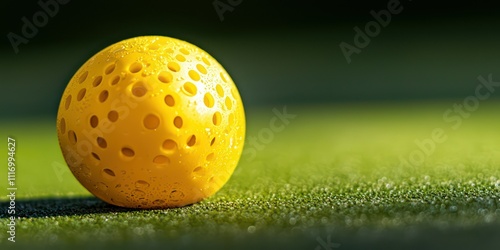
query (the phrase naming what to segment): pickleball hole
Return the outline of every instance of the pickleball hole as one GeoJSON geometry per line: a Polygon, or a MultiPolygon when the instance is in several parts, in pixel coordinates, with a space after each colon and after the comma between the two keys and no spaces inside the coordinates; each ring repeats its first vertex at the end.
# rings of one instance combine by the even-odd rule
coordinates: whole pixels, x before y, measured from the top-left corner
{"type": "Polygon", "coordinates": [[[105,70],[105,74],[108,75],[112,73],[114,71],[116,66],[114,62],[113,64],[108,65],[105,70]]]}
{"type": "Polygon", "coordinates": [[[114,122],[116,122],[118,120],[119,116],[118,112],[114,110],[113,110],[108,113],[108,117],[109,121],[114,122]]]}
{"type": "Polygon", "coordinates": [[[213,146],[215,144],[216,140],[215,136],[211,141],[210,144],[210,146],[213,146]]]}
{"type": "Polygon", "coordinates": [[[115,85],[119,83],[121,79],[121,77],[117,75],[118,76],[113,77],[112,82],[111,80],[111,85],[115,85]]]}
{"type": "Polygon", "coordinates": [[[103,182],[99,182],[97,186],[98,189],[102,191],[106,191],[108,188],[108,186],[103,182]]]}
{"type": "Polygon", "coordinates": [[[96,87],[100,85],[102,81],[103,77],[102,79],[102,76],[98,76],[94,78],[93,83],[92,82],[93,87],[96,87]]]}
{"type": "Polygon", "coordinates": [[[168,139],[164,141],[162,147],[164,149],[167,151],[171,151],[175,149],[177,147],[177,143],[174,140],[168,139]]]}
{"type": "Polygon", "coordinates": [[[72,97],[73,96],[69,95],[68,96],[65,101],[65,109],[68,110],[70,106],[72,97]]]}
{"type": "Polygon", "coordinates": [[[206,93],[204,96],[204,103],[206,107],[211,108],[214,106],[214,98],[211,93],[206,93]]]}
{"type": "Polygon", "coordinates": [[[78,139],[76,134],[73,130],[69,130],[68,133],[68,137],[70,144],[75,145],[77,143],[78,139]]]}
{"type": "Polygon", "coordinates": [[[190,70],[188,73],[188,74],[192,80],[197,81],[201,80],[200,79],[200,75],[194,70],[190,70]]]}
{"type": "Polygon", "coordinates": [[[206,69],[203,65],[199,64],[196,65],[197,70],[203,74],[207,74],[207,70],[206,69]]]}
{"type": "Polygon", "coordinates": [[[81,101],[84,97],[86,93],[86,89],[84,88],[83,88],[78,92],[77,97],[77,101],[81,101]]]}
{"type": "Polygon", "coordinates": [[[228,97],[226,97],[225,100],[225,105],[228,110],[231,110],[232,108],[232,99],[228,97]]]}
{"type": "Polygon", "coordinates": [[[207,155],[206,160],[208,161],[212,161],[214,159],[215,155],[214,153],[209,153],[211,154],[207,155]]]}
{"type": "Polygon", "coordinates": [[[180,71],[180,65],[178,63],[174,62],[168,62],[167,65],[168,69],[169,69],[174,72],[176,72],[180,71]]]}
{"type": "Polygon", "coordinates": [[[237,99],[237,93],[236,88],[231,88],[231,95],[233,99],[237,99]]]}
{"type": "Polygon", "coordinates": [[[224,96],[224,92],[222,86],[219,84],[217,84],[216,87],[216,91],[219,96],[219,97],[223,97],[224,96]]]}
{"type": "Polygon", "coordinates": [[[107,184],[103,182],[99,182],[97,186],[97,187],[99,190],[104,192],[105,191],[108,189],[108,185],[107,184]]]}
{"type": "Polygon", "coordinates": [[[88,75],[88,71],[86,71],[80,75],[78,83],[79,81],[80,85],[82,83],[86,80],[88,75]]]}
{"type": "Polygon", "coordinates": [[[158,80],[163,83],[168,83],[172,82],[173,77],[171,73],[165,71],[161,71],[163,72],[160,72],[158,76],[158,80]]]}
{"type": "Polygon", "coordinates": [[[139,190],[144,189],[145,189],[149,187],[150,185],[150,183],[144,180],[139,180],[135,182],[135,186],[139,192],[138,191],[139,196],[145,196],[145,193],[139,190]]]}
{"type": "Polygon", "coordinates": [[[111,177],[115,177],[116,175],[114,171],[108,168],[104,168],[106,169],[103,169],[103,173],[108,176],[111,177]]]}
{"type": "Polygon", "coordinates": [[[97,153],[93,152],[91,154],[93,158],[99,161],[101,160],[99,155],[97,153]]]}
{"type": "Polygon", "coordinates": [[[129,68],[129,72],[134,73],[136,73],[142,70],[143,65],[142,64],[138,62],[135,62],[131,64],[129,68]]]}
{"type": "Polygon", "coordinates": [[[221,113],[217,111],[218,112],[215,112],[212,118],[212,120],[213,124],[217,126],[221,124],[222,116],[221,118],[221,113]]]}
{"type": "Polygon", "coordinates": [[[195,135],[191,135],[188,139],[187,142],[187,146],[190,147],[194,146],[196,143],[196,137],[195,135]]]}
{"type": "Polygon", "coordinates": [[[221,78],[223,82],[227,83],[227,80],[223,73],[221,71],[220,75],[220,79],[221,78]]]}
{"type": "Polygon", "coordinates": [[[103,90],[99,95],[99,97],[98,98],[101,103],[105,102],[108,99],[109,93],[107,90],[103,90]]]}
{"type": "Polygon", "coordinates": [[[123,147],[121,150],[122,155],[128,157],[133,157],[135,155],[135,151],[132,149],[128,147],[123,147]]]}
{"type": "Polygon", "coordinates": [[[153,130],[159,127],[160,122],[160,118],[157,116],[153,114],[148,114],[144,119],[143,123],[145,128],[148,129],[153,130]]]}
{"type": "Polygon", "coordinates": [[[132,89],[132,94],[137,97],[141,97],[145,95],[147,91],[147,89],[141,84],[143,83],[138,83],[134,85],[132,89]]]}
{"type": "Polygon", "coordinates": [[[164,204],[166,202],[164,200],[158,199],[153,201],[153,205],[160,206],[164,204]]]}
{"type": "Polygon", "coordinates": [[[160,46],[157,44],[150,44],[148,48],[150,49],[148,50],[155,50],[159,49],[160,46]]]}
{"type": "Polygon", "coordinates": [[[194,177],[199,177],[203,176],[205,172],[205,168],[201,167],[203,166],[199,166],[193,169],[193,174],[196,176],[194,177]]]}
{"type": "Polygon", "coordinates": [[[164,100],[166,101],[164,102],[168,105],[167,106],[173,107],[175,105],[175,101],[173,97],[174,96],[168,95],[167,95],[164,100]]]}
{"type": "Polygon", "coordinates": [[[60,121],[59,125],[61,134],[65,134],[66,130],[66,123],[64,118],[63,117],[60,121]]]}
{"type": "Polygon", "coordinates": [[[185,55],[189,55],[189,51],[187,49],[183,48],[182,47],[179,51],[185,55]]]}
{"type": "Polygon", "coordinates": [[[208,59],[204,57],[203,56],[202,61],[208,66],[210,66],[211,65],[208,59]]]}
{"type": "Polygon", "coordinates": [[[187,61],[186,60],[186,58],[182,55],[178,54],[177,56],[176,54],[176,58],[175,56],[176,60],[177,60],[181,62],[187,61]]]}
{"type": "Polygon", "coordinates": [[[107,148],[107,142],[104,138],[100,137],[99,138],[98,136],[97,141],[98,146],[104,149],[107,148]]]}
{"type": "Polygon", "coordinates": [[[94,116],[91,116],[90,121],[90,125],[92,128],[96,128],[98,126],[99,120],[97,116],[96,115],[92,115],[94,116]]]}
{"type": "Polygon", "coordinates": [[[196,85],[190,82],[186,82],[183,86],[183,89],[185,93],[189,96],[193,96],[196,95],[197,91],[197,89],[196,85]]]}
{"type": "Polygon", "coordinates": [[[183,124],[183,121],[181,117],[179,116],[178,116],[174,118],[174,123],[175,127],[180,128],[178,129],[182,128],[183,124]]]}
{"type": "Polygon", "coordinates": [[[159,155],[157,156],[153,159],[153,163],[158,164],[166,164],[170,163],[170,162],[169,158],[163,155],[159,155]]]}
{"type": "Polygon", "coordinates": [[[183,201],[185,196],[183,192],[180,190],[175,190],[175,189],[170,193],[169,197],[172,202],[176,202],[183,201]]]}

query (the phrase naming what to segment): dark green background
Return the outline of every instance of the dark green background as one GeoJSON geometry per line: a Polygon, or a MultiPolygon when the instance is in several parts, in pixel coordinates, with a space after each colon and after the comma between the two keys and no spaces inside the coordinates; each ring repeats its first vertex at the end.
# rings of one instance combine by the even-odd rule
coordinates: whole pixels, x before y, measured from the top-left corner
{"type": "Polygon", "coordinates": [[[230,12],[224,13],[225,21],[220,21],[211,1],[82,1],[74,0],[61,6],[58,13],[25,45],[20,45],[18,54],[14,53],[6,36],[10,31],[20,35],[23,15],[30,18],[40,9],[36,1],[2,1],[2,44],[0,64],[1,74],[0,109],[2,120],[16,116],[55,116],[59,99],[70,77],[92,55],[111,44],[130,37],[155,34],[175,37],[191,42],[206,50],[222,63],[235,80],[247,108],[272,104],[418,100],[452,98],[460,99],[473,93],[479,75],[493,74],[493,79],[499,79],[500,40],[498,6],[494,1],[478,1],[467,3],[429,3],[421,1],[400,1],[404,11],[393,16],[389,25],[380,32],[361,53],[352,55],[352,64],[347,63],[339,48],[341,42],[353,43],[355,26],[363,28],[367,22],[373,20],[370,10],[380,11],[387,8],[387,1],[337,1],[332,4],[325,1],[256,1],[244,0],[230,12]]]}
{"type": "MultiPolygon", "coordinates": [[[[385,10],[388,1],[266,1],[244,0],[220,21],[211,0],[185,1],[93,1],[73,0],[60,8],[58,13],[16,54],[6,38],[8,32],[20,33],[23,17],[31,18],[40,8],[35,1],[1,1],[0,86],[0,130],[15,137],[19,144],[19,185],[23,187],[21,203],[23,212],[33,213],[37,218],[23,218],[26,227],[20,230],[20,242],[32,249],[31,238],[42,248],[51,244],[49,236],[56,234],[62,247],[74,242],[83,244],[81,248],[122,240],[120,247],[130,248],[147,243],[210,247],[206,241],[189,240],[202,235],[219,244],[267,248],[283,245],[296,249],[315,249],[318,245],[317,237],[330,237],[344,249],[360,248],[399,249],[406,246],[416,249],[451,247],[465,249],[498,246],[498,166],[500,161],[497,106],[499,102],[481,102],[481,108],[457,130],[441,117],[443,113],[475,92],[478,76],[492,74],[494,81],[500,81],[500,25],[499,6],[492,1],[433,3],[415,0],[400,1],[403,9],[359,55],[352,55],[352,63],[347,63],[339,48],[341,42],[353,43],[354,27],[362,27],[373,18],[369,11],[385,10]],[[124,39],[143,35],[164,35],[186,40],[206,50],[221,62],[236,82],[245,104],[248,126],[246,147],[259,153],[254,160],[244,154],[237,171],[222,192],[202,203],[176,210],[113,213],[106,205],[88,196],[81,199],[79,195],[89,195],[64,167],[56,137],[55,118],[59,99],[69,79],[88,58],[109,45],[124,39]],[[427,140],[435,128],[443,128],[450,140],[438,145],[422,167],[412,169],[400,164],[400,159],[420,150],[414,140],[427,140]],[[283,130],[272,134],[273,141],[260,150],[248,141],[260,137],[269,129],[273,107],[299,115],[283,130]],[[196,234],[190,238],[167,236],[159,231],[150,241],[144,241],[130,230],[150,222],[162,229],[196,234]],[[290,224],[290,216],[309,215],[318,222],[325,216],[327,224],[290,224]],[[248,234],[248,226],[264,222],[257,228],[263,232],[258,237],[248,234]],[[111,223],[93,224],[103,216],[111,216],[111,223]],[[353,228],[351,222],[364,221],[353,228]],[[294,237],[295,229],[304,230],[294,237]],[[102,232],[118,233],[110,237],[102,232]],[[319,234],[318,227],[329,234],[319,234]]],[[[490,99],[498,99],[499,93],[494,93],[490,99]]]]}

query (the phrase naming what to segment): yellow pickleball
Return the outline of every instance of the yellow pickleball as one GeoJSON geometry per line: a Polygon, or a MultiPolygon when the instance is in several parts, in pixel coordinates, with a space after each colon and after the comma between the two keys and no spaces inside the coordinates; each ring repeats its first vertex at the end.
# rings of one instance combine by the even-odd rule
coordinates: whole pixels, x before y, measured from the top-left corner
{"type": "Polygon", "coordinates": [[[193,44],[173,38],[160,36],[145,36],[128,39],[114,44],[99,52],[82,65],[70,80],[62,96],[58,111],[57,122],[59,143],[64,157],[72,173],[85,188],[97,197],[111,204],[132,208],[159,208],[183,206],[197,202],[216,193],[228,180],[236,167],[242,152],[245,136],[245,116],[242,102],[236,86],[224,68],[210,55],[193,44]]]}

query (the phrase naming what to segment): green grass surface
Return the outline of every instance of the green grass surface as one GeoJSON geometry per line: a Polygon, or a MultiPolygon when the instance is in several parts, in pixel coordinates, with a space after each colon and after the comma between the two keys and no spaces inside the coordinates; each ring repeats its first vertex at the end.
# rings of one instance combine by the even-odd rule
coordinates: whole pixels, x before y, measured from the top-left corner
{"type": "MultiPolygon", "coordinates": [[[[20,120],[13,122],[3,122],[0,126],[2,141],[10,135],[17,139],[17,205],[18,219],[16,243],[7,242],[6,224],[8,220],[4,210],[0,216],[0,249],[135,249],[139,248],[178,249],[447,249],[496,249],[500,244],[500,118],[498,111],[499,103],[483,103],[456,127],[451,127],[456,123],[443,121],[443,112],[453,107],[454,101],[436,103],[368,104],[303,107],[287,106],[288,112],[298,115],[283,130],[274,134],[272,140],[257,151],[256,157],[251,159],[245,154],[230,181],[214,196],[197,204],[181,208],[161,210],[129,210],[110,206],[92,197],[66,169],[58,147],[54,124],[51,120],[20,120]],[[421,165],[402,164],[400,159],[419,149],[414,140],[428,139],[436,128],[442,129],[447,140],[437,145],[421,165]]],[[[247,112],[248,126],[247,137],[257,136],[266,128],[274,115],[271,107],[247,112]]],[[[6,167],[1,167],[1,208],[6,208],[6,167]]],[[[7,160],[3,154],[0,162],[5,166],[7,160]]],[[[6,152],[6,143],[1,144],[2,151],[6,152]]]]}

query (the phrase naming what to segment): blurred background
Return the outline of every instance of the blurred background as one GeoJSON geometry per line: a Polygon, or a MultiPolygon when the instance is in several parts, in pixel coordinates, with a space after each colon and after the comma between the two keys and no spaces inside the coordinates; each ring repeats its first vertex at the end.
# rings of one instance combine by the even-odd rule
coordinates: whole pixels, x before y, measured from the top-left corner
{"type": "Polygon", "coordinates": [[[174,37],[191,42],[207,51],[221,63],[235,80],[247,108],[270,105],[313,103],[318,104],[346,102],[413,101],[460,98],[474,93],[478,75],[493,74],[493,79],[500,80],[500,40],[498,6],[494,1],[435,3],[419,1],[298,1],[229,0],[146,1],[77,1],[40,0],[58,4],[47,20],[43,20],[42,8],[38,1],[1,1],[2,46],[0,52],[1,86],[0,111],[2,120],[23,116],[55,117],[60,96],[73,73],[91,56],[111,44],[130,37],[145,35],[161,35],[174,37]],[[338,44],[344,42],[354,46],[355,26],[364,31],[366,23],[375,20],[370,11],[380,12],[388,9],[388,3],[398,7],[400,13],[391,15],[391,21],[358,52],[352,54],[348,63],[338,44]],[[17,54],[8,38],[10,33],[22,36],[23,16],[32,22],[34,17],[42,24],[31,38],[26,38],[27,43],[19,44],[17,54]]]}

